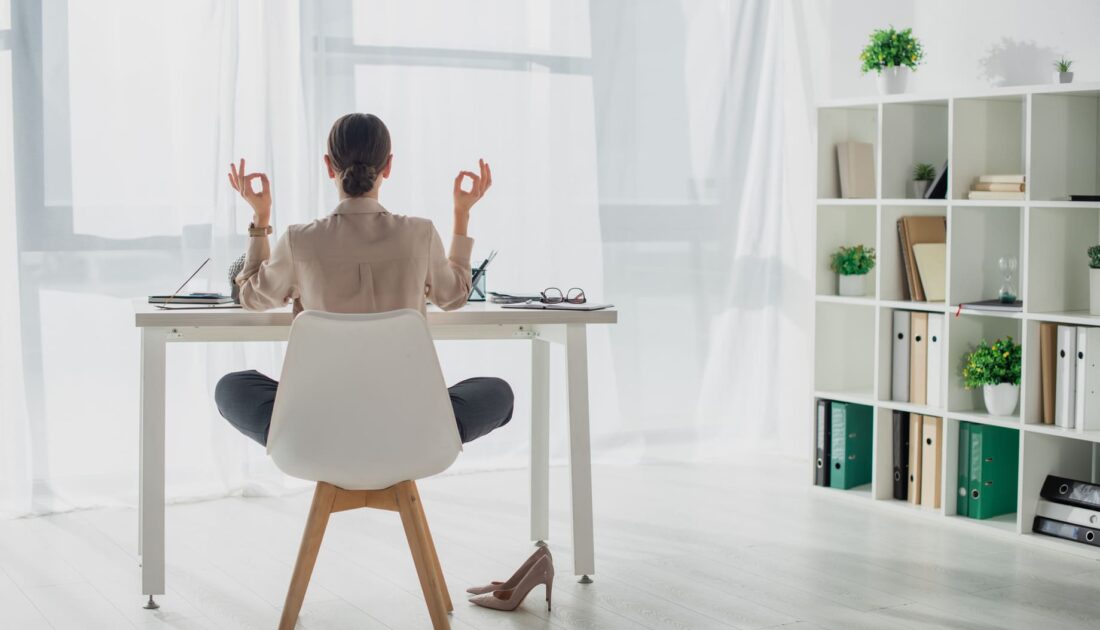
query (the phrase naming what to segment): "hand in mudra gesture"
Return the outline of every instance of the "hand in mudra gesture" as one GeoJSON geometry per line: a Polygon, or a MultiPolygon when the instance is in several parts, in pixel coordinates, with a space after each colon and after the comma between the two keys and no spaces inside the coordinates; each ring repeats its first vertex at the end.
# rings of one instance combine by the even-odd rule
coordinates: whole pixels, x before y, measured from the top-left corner
{"type": "Polygon", "coordinates": [[[454,200],[454,206],[456,214],[468,214],[473,205],[478,202],[492,185],[492,176],[489,164],[483,160],[479,158],[479,168],[480,174],[476,174],[470,171],[462,171],[455,177],[453,190],[454,200]],[[469,191],[462,189],[465,178],[470,178],[472,185],[469,191]]]}
{"type": "Polygon", "coordinates": [[[239,167],[235,164],[230,164],[229,180],[231,185],[252,208],[255,214],[254,223],[256,227],[265,227],[269,224],[272,204],[271,187],[267,175],[260,172],[246,173],[245,166],[245,161],[242,157],[239,163],[239,167]],[[260,183],[260,191],[255,191],[253,187],[253,181],[258,179],[260,183]]]}

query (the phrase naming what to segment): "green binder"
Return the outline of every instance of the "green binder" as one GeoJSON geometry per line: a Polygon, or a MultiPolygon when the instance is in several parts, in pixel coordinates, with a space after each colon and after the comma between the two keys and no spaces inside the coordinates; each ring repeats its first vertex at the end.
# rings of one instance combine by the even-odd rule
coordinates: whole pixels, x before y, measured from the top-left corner
{"type": "Polygon", "coordinates": [[[830,488],[848,489],[871,482],[873,438],[872,440],[872,407],[849,403],[833,402],[831,406],[831,461],[830,488]]]}
{"type": "Polygon", "coordinates": [[[961,422],[959,430],[959,449],[957,463],[957,486],[956,490],[957,502],[957,515],[962,516],[969,516],[970,474],[970,467],[971,425],[967,422],[961,422]]]}
{"type": "Polygon", "coordinates": [[[1019,435],[1016,430],[986,425],[973,424],[970,428],[970,470],[968,515],[973,518],[984,519],[1015,512],[1017,508],[1018,463],[1019,453],[1019,435]]]}

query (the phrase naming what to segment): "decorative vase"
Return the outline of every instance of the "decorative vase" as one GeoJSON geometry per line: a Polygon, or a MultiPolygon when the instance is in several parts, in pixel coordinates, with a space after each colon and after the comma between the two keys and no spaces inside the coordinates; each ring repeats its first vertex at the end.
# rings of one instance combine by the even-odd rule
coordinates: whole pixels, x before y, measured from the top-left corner
{"type": "Polygon", "coordinates": [[[856,275],[839,275],[839,295],[846,297],[860,297],[865,295],[865,282],[866,274],[856,275]]]}
{"type": "Polygon", "coordinates": [[[880,68],[877,81],[879,93],[885,95],[900,94],[905,92],[910,70],[907,66],[889,66],[880,68]]]}
{"type": "Polygon", "coordinates": [[[1095,315],[1100,315],[1100,269],[1094,268],[1089,268],[1090,292],[1090,314],[1095,315]]]}
{"type": "Polygon", "coordinates": [[[927,180],[910,181],[910,197],[916,199],[923,199],[931,182],[927,180]]]}
{"type": "Polygon", "coordinates": [[[1053,78],[1055,83],[1063,84],[1067,84],[1072,83],[1074,74],[1073,72],[1053,72],[1053,78]]]}
{"type": "Polygon", "coordinates": [[[983,396],[986,409],[990,415],[1003,417],[1012,415],[1016,408],[1019,397],[1019,385],[1007,383],[1002,383],[994,385],[983,385],[983,396]]]}

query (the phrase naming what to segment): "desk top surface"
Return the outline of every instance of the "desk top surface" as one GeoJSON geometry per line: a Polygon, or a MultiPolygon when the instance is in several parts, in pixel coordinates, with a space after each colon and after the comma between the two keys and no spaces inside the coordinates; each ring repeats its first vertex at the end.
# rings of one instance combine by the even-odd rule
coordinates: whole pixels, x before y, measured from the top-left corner
{"type": "MultiPolygon", "coordinates": [[[[613,308],[597,311],[582,311],[515,309],[503,309],[500,305],[489,303],[470,303],[455,311],[443,311],[429,304],[427,315],[428,325],[516,325],[585,323],[590,324],[612,324],[617,322],[617,311],[613,308]]],[[[234,308],[202,309],[160,309],[143,299],[135,299],[133,303],[136,327],[266,326],[289,326],[293,319],[290,307],[261,312],[248,311],[234,308]]]]}

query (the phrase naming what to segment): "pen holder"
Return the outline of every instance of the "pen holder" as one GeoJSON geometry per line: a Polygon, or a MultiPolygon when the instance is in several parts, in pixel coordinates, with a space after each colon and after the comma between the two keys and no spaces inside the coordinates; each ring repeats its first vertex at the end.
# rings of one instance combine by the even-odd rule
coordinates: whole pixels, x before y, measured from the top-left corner
{"type": "Polygon", "coordinates": [[[245,255],[242,254],[240,257],[231,264],[228,270],[228,278],[231,289],[231,296],[235,304],[240,304],[240,290],[235,280],[236,276],[240,273],[243,268],[245,260],[245,255]]]}
{"type": "Polygon", "coordinates": [[[470,293],[468,297],[468,302],[483,302],[487,300],[486,283],[486,270],[482,270],[479,275],[477,268],[471,271],[472,275],[472,284],[470,293]]]}

